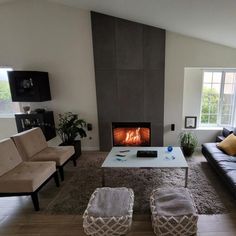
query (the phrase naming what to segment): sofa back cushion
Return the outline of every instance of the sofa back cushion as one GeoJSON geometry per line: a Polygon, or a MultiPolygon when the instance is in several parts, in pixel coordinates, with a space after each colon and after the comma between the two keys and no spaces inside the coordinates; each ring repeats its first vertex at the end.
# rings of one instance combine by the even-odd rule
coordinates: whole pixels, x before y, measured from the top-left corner
{"type": "Polygon", "coordinates": [[[229,127],[225,128],[225,126],[222,131],[222,135],[225,137],[226,137],[233,133],[234,132],[234,128],[233,127],[229,127]]]}
{"type": "Polygon", "coordinates": [[[227,154],[232,156],[236,155],[236,137],[233,133],[228,136],[221,142],[217,144],[217,147],[223,151],[227,154]]]}
{"type": "Polygon", "coordinates": [[[13,140],[21,156],[24,161],[28,161],[36,154],[43,150],[48,146],[44,135],[41,129],[42,128],[35,128],[28,130],[15,135],[11,137],[13,140]]]}
{"type": "Polygon", "coordinates": [[[8,138],[0,141],[0,176],[4,175],[7,172],[14,168],[22,162],[22,160],[18,152],[14,143],[11,139],[8,138]]]}

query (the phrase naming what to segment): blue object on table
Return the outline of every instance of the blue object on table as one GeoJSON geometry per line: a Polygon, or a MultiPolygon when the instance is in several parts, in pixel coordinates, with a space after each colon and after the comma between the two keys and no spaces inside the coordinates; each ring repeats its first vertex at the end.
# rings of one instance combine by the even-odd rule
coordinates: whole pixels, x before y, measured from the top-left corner
{"type": "Polygon", "coordinates": [[[167,149],[168,152],[172,152],[173,151],[173,147],[172,146],[168,146],[167,149]]]}

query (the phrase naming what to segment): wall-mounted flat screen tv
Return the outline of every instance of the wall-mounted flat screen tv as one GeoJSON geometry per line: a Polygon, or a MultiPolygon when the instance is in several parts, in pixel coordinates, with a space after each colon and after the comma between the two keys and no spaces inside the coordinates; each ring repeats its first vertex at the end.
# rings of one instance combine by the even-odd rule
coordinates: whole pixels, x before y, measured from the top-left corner
{"type": "Polygon", "coordinates": [[[49,77],[47,72],[31,71],[8,71],[8,76],[10,87],[12,99],[12,101],[19,102],[40,102],[47,101],[51,100],[51,94],[50,90],[49,77]]]}

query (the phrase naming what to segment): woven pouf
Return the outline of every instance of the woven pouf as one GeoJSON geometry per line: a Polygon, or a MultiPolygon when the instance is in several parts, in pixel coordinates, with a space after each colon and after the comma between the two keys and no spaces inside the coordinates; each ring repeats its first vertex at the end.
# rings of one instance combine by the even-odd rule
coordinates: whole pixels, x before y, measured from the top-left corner
{"type": "Polygon", "coordinates": [[[124,188],[110,188],[106,187],[104,188],[97,188],[92,195],[89,201],[87,208],[84,213],[83,218],[83,226],[84,230],[87,235],[100,236],[112,236],[125,235],[130,229],[132,221],[133,209],[134,198],[134,194],[132,189],[124,188]]]}
{"type": "Polygon", "coordinates": [[[197,231],[197,226],[198,216],[196,212],[196,208],[190,193],[187,188],[159,188],[161,189],[154,190],[151,195],[150,200],[150,204],[152,216],[152,224],[155,234],[161,236],[181,236],[196,235],[197,231]]]}

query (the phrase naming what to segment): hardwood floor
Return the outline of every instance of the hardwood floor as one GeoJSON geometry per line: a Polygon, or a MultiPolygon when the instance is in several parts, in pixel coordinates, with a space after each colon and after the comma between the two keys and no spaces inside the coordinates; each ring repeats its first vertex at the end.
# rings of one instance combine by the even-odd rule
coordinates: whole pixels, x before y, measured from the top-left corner
{"type": "MultiPolygon", "coordinates": [[[[13,197],[11,198],[0,198],[0,235],[3,236],[65,236],[73,236],[84,235],[82,225],[82,215],[47,215],[40,212],[34,212],[32,206],[30,197],[13,197]]],[[[203,236],[236,236],[236,213],[232,214],[218,215],[200,215],[198,225],[198,235],[203,236]]],[[[153,232],[149,215],[134,215],[133,223],[131,232],[127,235],[132,236],[149,236],[154,235],[153,232]]],[[[47,200],[41,198],[41,202],[42,209],[47,204],[47,200]]]]}
{"type": "MultiPolygon", "coordinates": [[[[29,214],[21,214],[16,216],[13,214],[0,215],[0,235],[3,236],[61,236],[73,236],[84,235],[82,225],[82,215],[46,215],[38,213],[33,213],[29,214]]],[[[203,236],[236,236],[236,214],[233,215],[214,215],[210,216],[202,215],[199,217],[198,228],[198,235],[203,236]]],[[[127,235],[132,236],[154,236],[150,220],[150,216],[146,215],[135,215],[134,218],[131,232],[127,235]]]]}
{"type": "MultiPolygon", "coordinates": [[[[0,198],[0,236],[75,236],[83,236],[82,219],[82,215],[45,215],[43,209],[45,209],[49,203],[58,193],[60,189],[56,188],[53,179],[39,193],[40,206],[42,211],[38,212],[34,212],[30,197],[16,197],[0,198]]],[[[218,215],[200,215],[198,223],[198,236],[236,236],[236,211],[230,214],[218,215]]],[[[128,236],[154,236],[149,215],[134,215],[132,229],[128,236]]],[[[65,172],[65,181],[61,184],[64,185],[69,178],[69,172],[65,172]]],[[[72,168],[69,164],[68,168],[72,168]]]]}

